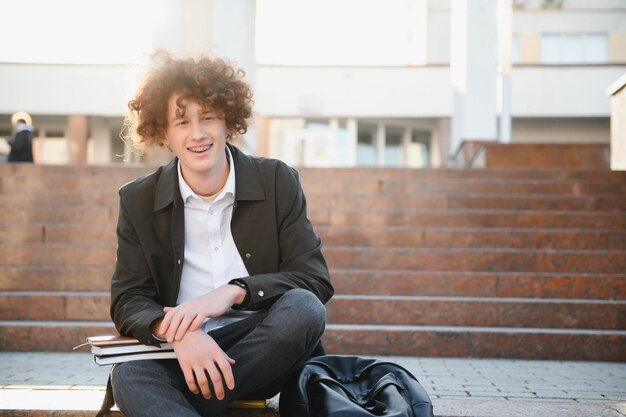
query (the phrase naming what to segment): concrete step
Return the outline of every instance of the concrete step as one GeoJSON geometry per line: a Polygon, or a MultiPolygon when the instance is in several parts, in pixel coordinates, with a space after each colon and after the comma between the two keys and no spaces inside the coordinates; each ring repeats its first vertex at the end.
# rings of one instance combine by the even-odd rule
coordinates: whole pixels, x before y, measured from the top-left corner
{"type": "MultiPolygon", "coordinates": [[[[443,210],[421,209],[339,209],[325,208],[308,210],[308,217],[317,227],[330,226],[407,227],[517,228],[557,228],[580,229],[608,229],[621,230],[626,229],[626,211],[602,211],[596,212],[528,210],[497,210],[485,209],[461,210],[451,209],[443,210]]],[[[108,226],[117,221],[118,206],[78,206],[14,207],[0,206],[0,227],[42,223],[48,224],[56,222],[67,223],[108,226]]]]}
{"type": "MultiPolygon", "coordinates": [[[[329,324],[326,328],[323,343],[328,354],[383,355],[438,357],[452,357],[581,360],[626,361],[626,351],[622,348],[626,343],[626,331],[606,330],[551,329],[539,328],[532,329],[514,328],[434,326],[409,326],[349,325],[329,324]]],[[[84,342],[86,337],[94,335],[115,334],[112,324],[101,322],[52,322],[0,321],[0,349],[4,351],[69,351],[75,346],[84,342]]]]}
{"type": "MultiPolygon", "coordinates": [[[[325,246],[417,247],[486,247],[530,249],[594,249],[617,250],[626,249],[626,230],[600,229],[498,228],[407,227],[398,226],[386,227],[346,226],[320,226],[315,228],[325,246]]],[[[115,223],[77,225],[72,223],[54,223],[50,222],[0,226],[0,244],[62,243],[79,245],[86,243],[116,244],[115,223]]]]}
{"type": "MultiPolygon", "coordinates": [[[[626,269],[626,251],[592,250],[562,250],[477,248],[393,248],[347,247],[325,247],[323,251],[329,267],[336,269],[406,270],[419,271],[480,271],[606,273],[623,273],[626,269]]],[[[13,246],[0,246],[0,265],[79,266],[112,266],[115,260],[115,247],[110,245],[33,244],[13,246]]]]}
{"type": "MultiPolygon", "coordinates": [[[[330,275],[337,294],[448,296],[480,297],[555,298],[578,299],[626,300],[626,274],[507,272],[429,271],[406,271],[396,270],[376,271],[349,269],[333,269],[330,275]]],[[[109,292],[113,266],[96,267],[11,266],[0,266],[0,291],[86,291],[109,292]]]]}
{"type": "MultiPolygon", "coordinates": [[[[327,323],[339,324],[427,325],[545,328],[577,328],[618,330],[626,328],[626,301],[507,298],[407,296],[357,295],[336,295],[327,305],[327,323]]],[[[105,321],[109,319],[110,295],[103,292],[39,292],[0,292],[0,320],[87,321],[105,321]]]]}
{"type": "MultiPolygon", "coordinates": [[[[310,209],[328,207],[342,209],[358,207],[366,207],[374,209],[404,208],[421,209],[497,209],[520,210],[581,210],[590,211],[613,210],[626,210],[626,197],[613,195],[601,196],[579,196],[540,194],[518,194],[510,193],[494,194],[466,193],[444,193],[422,192],[414,194],[398,193],[378,193],[374,196],[369,193],[343,193],[311,192],[306,194],[310,209]]],[[[0,206],[35,206],[50,205],[54,206],[75,205],[97,205],[116,206],[120,203],[117,191],[78,189],[66,190],[42,190],[30,193],[26,191],[0,194],[0,206]]]]}

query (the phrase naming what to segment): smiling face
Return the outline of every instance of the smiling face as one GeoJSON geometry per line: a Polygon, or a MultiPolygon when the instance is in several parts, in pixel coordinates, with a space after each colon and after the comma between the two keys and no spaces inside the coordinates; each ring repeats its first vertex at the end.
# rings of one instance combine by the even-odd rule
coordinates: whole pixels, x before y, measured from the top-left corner
{"type": "Polygon", "coordinates": [[[226,140],[228,133],[223,115],[210,109],[205,109],[197,102],[190,99],[178,100],[183,96],[179,93],[175,93],[170,96],[167,105],[167,122],[166,137],[164,142],[180,160],[183,177],[195,193],[202,195],[210,195],[219,191],[225,183],[229,172],[228,163],[225,152],[226,140]]]}

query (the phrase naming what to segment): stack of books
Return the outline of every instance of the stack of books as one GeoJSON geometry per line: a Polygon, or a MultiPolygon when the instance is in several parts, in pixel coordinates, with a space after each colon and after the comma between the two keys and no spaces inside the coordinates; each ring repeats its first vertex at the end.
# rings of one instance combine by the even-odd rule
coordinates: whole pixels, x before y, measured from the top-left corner
{"type": "MultiPolygon", "coordinates": [[[[172,343],[161,343],[161,347],[157,347],[143,344],[135,338],[119,336],[93,336],[87,338],[87,343],[76,347],[75,349],[88,344],[91,348],[95,363],[102,366],[131,361],[135,360],[158,359],[176,359],[172,343]]],[[[231,402],[227,408],[260,409],[264,409],[269,408],[265,400],[245,399],[231,402]]]]}
{"type": "Polygon", "coordinates": [[[87,338],[87,342],[91,347],[95,363],[99,365],[108,365],[135,360],[156,359],[176,359],[172,344],[168,343],[161,343],[161,347],[152,346],[141,343],[135,338],[119,336],[95,336],[87,338]]]}

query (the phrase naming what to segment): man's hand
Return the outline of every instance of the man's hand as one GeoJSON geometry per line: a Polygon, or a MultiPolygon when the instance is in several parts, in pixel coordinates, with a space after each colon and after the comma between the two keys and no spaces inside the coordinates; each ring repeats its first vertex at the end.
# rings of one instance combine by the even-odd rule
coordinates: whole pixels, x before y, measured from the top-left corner
{"type": "Polygon", "coordinates": [[[195,331],[188,331],[183,339],[173,343],[175,353],[190,391],[197,395],[200,391],[206,399],[211,398],[211,392],[207,376],[210,378],[215,396],[219,401],[225,398],[225,387],[232,391],[235,385],[231,366],[235,364],[234,360],[229,357],[209,335],[199,329],[195,331]]]}
{"type": "Polygon", "coordinates": [[[161,322],[157,332],[155,334],[160,337],[164,336],[169,343],[182,340],[186,333],[190,331],[194,331],[200,327],[205,318],[210,317],[219,317],[235,304],[241,303],[245,297],[246,293],[244,289],[234,285],[227,284],[217,288],[210,292],[191,300],[186,301],[175,307],[164,307],[165,316],[161,322]]]}

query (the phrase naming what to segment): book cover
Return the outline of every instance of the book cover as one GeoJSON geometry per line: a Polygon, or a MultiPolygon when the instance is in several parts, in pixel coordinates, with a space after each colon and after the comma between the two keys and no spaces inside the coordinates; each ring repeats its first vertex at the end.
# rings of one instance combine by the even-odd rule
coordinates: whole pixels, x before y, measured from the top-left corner
{"type": "Polygon", "coordinates": [[[177,359],[174,350],[157,350],[159,351],[142,352],[126,354],[112,355],[100,356],[94,355],[94,362],[99,365],[108,365],[136,360],[161,359],[177,359]]]}
{"type": "Polygon", "coordinates": [[[88,337],[86,344],[90,345],[92,354],[94,354],[94,362],[100,365],[107,365],[135,360],[156,359],[175,359],[176,357],[173,348],[173,344],[162,342],[160,347],[148,345],[141,343],[135,338],[116,335],[107,335],[105,336],[96,336],[88,337]]]}

